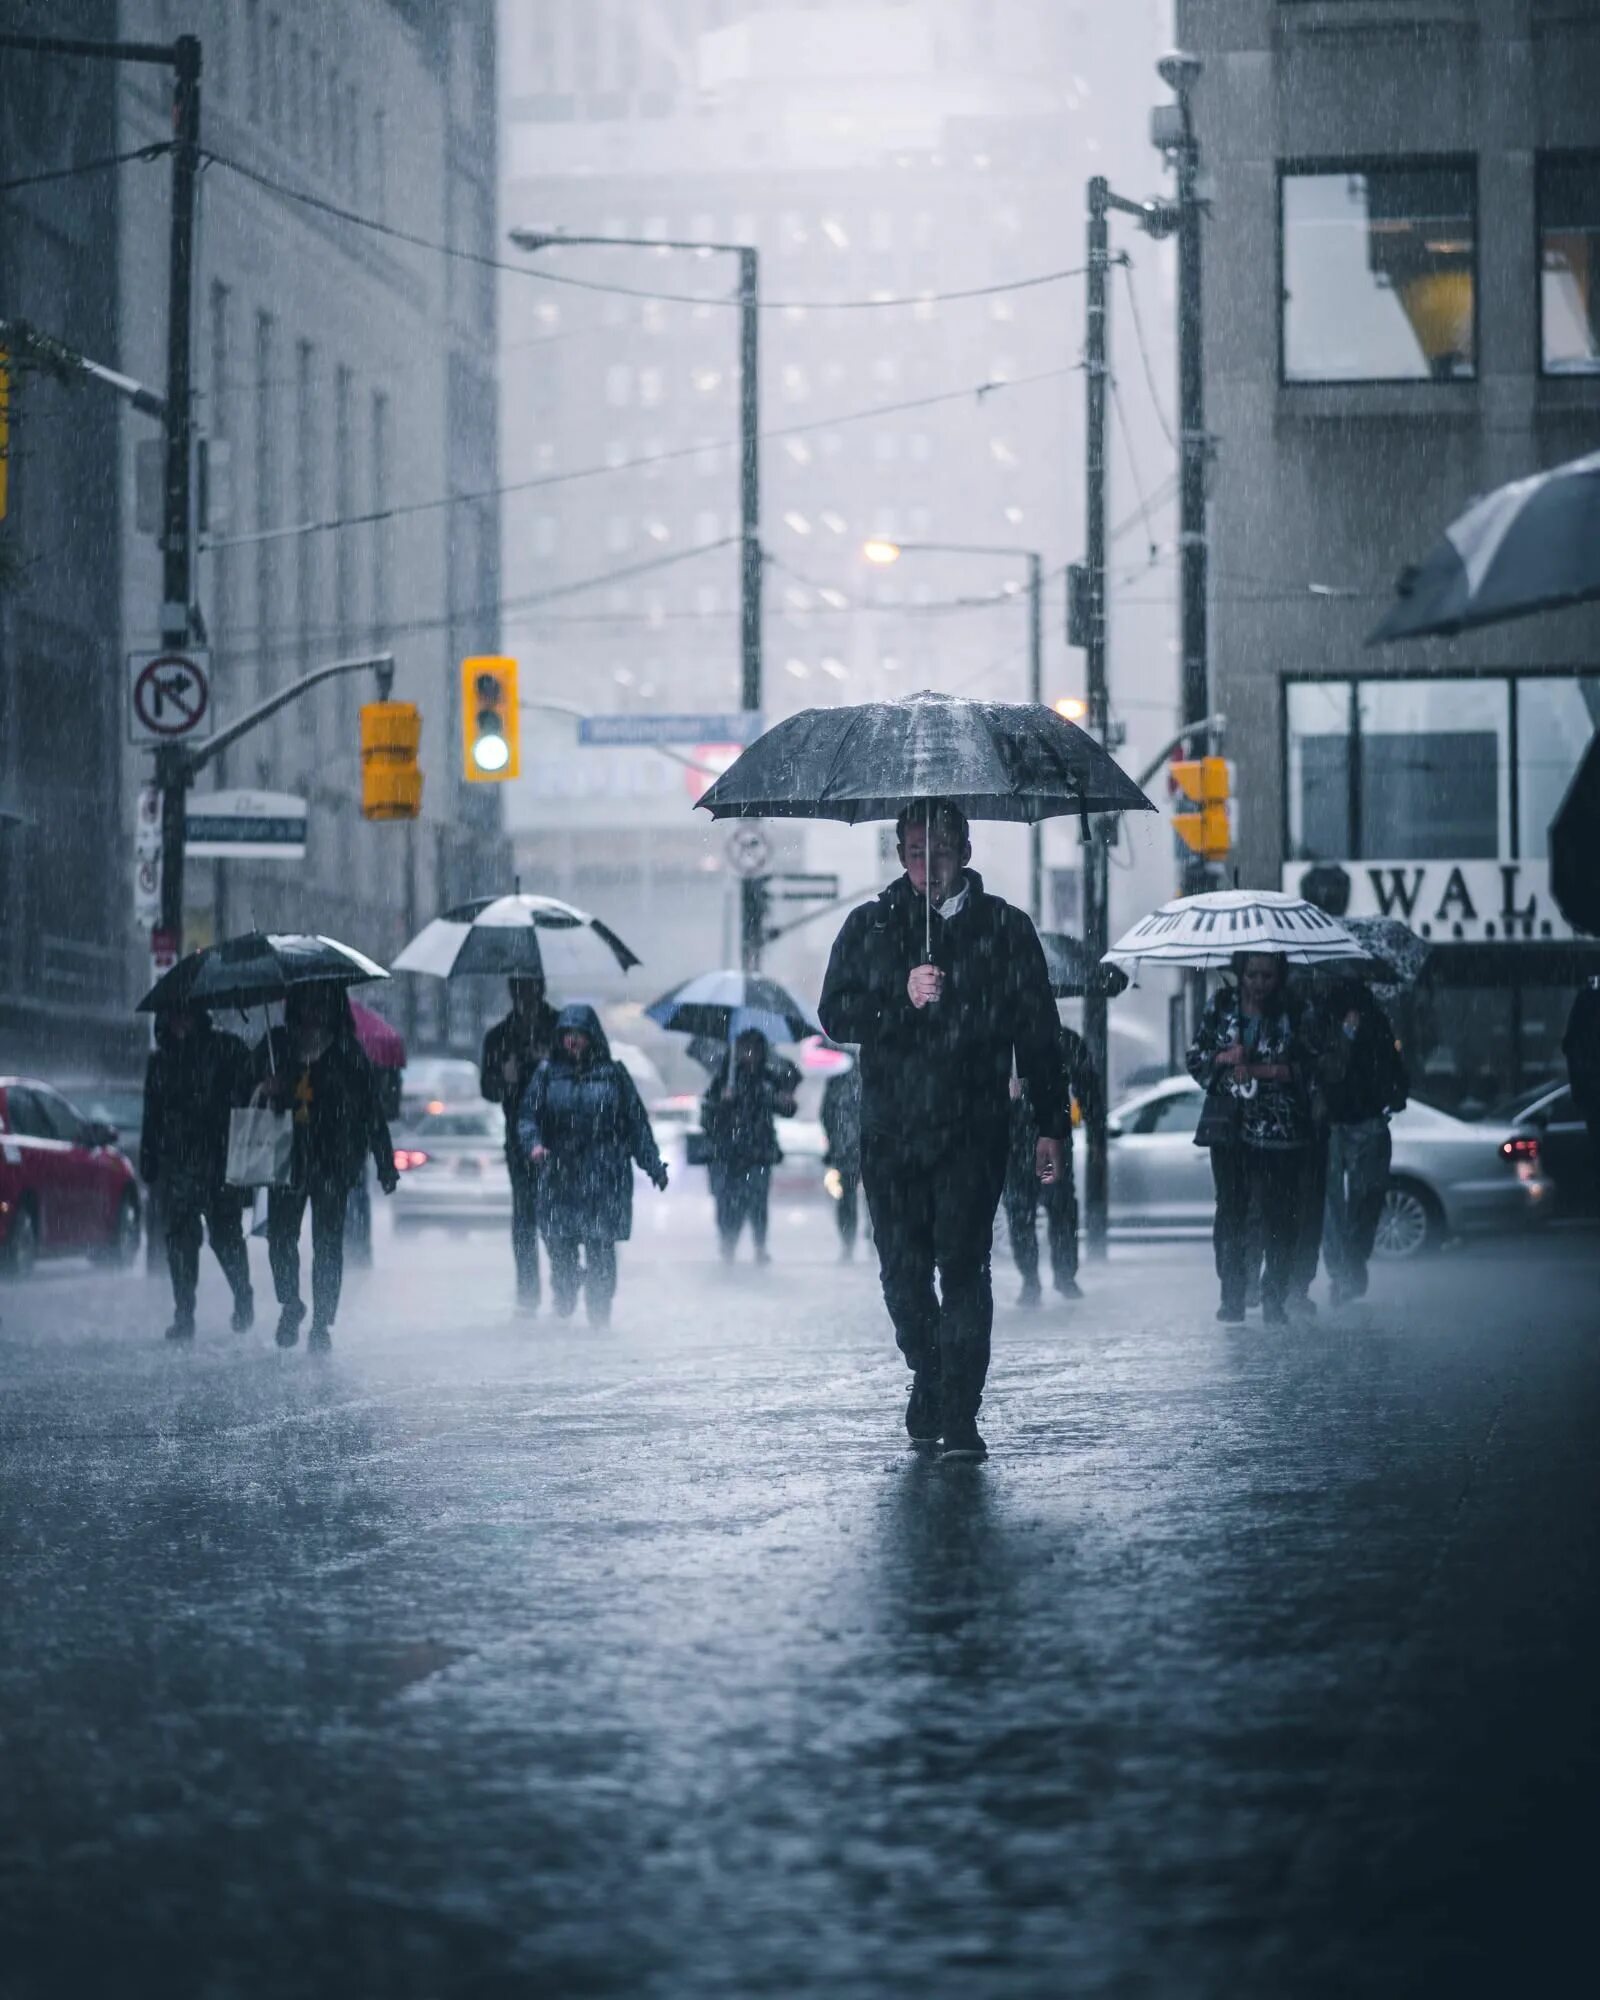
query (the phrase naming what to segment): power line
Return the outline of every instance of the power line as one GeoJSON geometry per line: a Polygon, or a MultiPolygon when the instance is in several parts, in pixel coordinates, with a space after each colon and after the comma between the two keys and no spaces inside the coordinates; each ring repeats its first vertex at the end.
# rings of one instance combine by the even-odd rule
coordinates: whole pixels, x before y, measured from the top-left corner
{"type": "MultiPolygon", "coordinates": [[[[612,463],[600,463],[417,502],[404,503],[352,515],[338,516],[208,539],[206,549],[241,547],[380,522],[567,484],[616,472],[651,468],[712,451],[738,450],[736,438],[693,443],[612,463]]],[[[763,443],[972,398],[980,400],[992,393],[1033,384],[1079,371],[1082,364],[1073,364],[1000,381],[995,380],[771,429],[759,433],[763,443]]]]}
{"type": "Polygon", "coordinates": [[[162,141],[115,154],[81,162],[61,168],[0,182],[0,196],[36,186],[76,178],[136,161],[152,161],[172,151],[172,141],[162,141]]]}
{"type": "MultiPolygon", "coordinates": [[[[512,262],[468,247],[441,242],[362,214],[303,189],[296,188],[228,156],[207,151],[203,160],[234,172],[265,189],[343,221],[416,248],[545,283],[608,294],[679,304],[742,307],[737,294],[689,294],[588,280],[512,262]]],[[[880,298],[791,300],[758,299],[762,311],[807,310],[883,310],[990,297],[1043,286],[1083,275],[1086,267],[1076,266],[986,285],[880,298]]]]}
{"type": "Polygon", "coordinates": [[[1147,540],[1153,554],[1156,546],[1150,520],[1149,508],[1116,375],[1108,371],[1108,384],[1118,429],[1122,439],[1138,502],[1138,511],[1144,526],[1147,540]]]}
{"type": "Polygon", "coordinates": [[[1157,420],[1170,447],[1177,452],[1178,442],[1165,413],[1156,383],[1137,295],[1132,276],[1133,261],[1125,253],[1119,260],[1122,266],[1136,340],[1148,389],[1157,420]]]}

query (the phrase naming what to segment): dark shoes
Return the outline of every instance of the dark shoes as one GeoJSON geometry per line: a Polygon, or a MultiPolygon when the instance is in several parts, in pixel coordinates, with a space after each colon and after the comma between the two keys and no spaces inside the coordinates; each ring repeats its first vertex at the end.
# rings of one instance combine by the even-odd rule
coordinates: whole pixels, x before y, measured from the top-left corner
{"type": "Polygon", "coordinates": [[[236,1299],[230,1322],[231,1330],[236,1333],[244,1333],[250,1331],[254,1324],[255,1316],[253,1295],[247,1293],[236,1299]]]}
{"type": "Polygon", "coordinates": [[[308,1333],[307,1342],[308,1351],[328,1351],[331,1347],[331,1323],[314,1319],[308,1333]]]}
{"type": "Polygon", "coordinates": [[[1305,1295],[1297,1294],[1291,1296],[1286,1302],[1286,1309],[1292,1319],[1305,1320],[1313,1319],[1317,1316],[1318,1308],[1315,1302],[1305,1295]]]}
{"type": "Polygon", "coordinates": [[[304,1316],[304,1307],[297,1303],[282,1306],[275,1334],[276,1344],[281,1348],[293,1348],[298,1342],[300,1323],[304,1316]]]}
{"type": "Polygon", "coordinates": [[[1242,1324],[1246,1316],[1245,1308],[1241,1305],[1225,1303],[1218,1307],[1215,1317],[1217,1321],[1226,1324],[1242,1324]]]}
{"type": "Polygon", "coordinates": [[[1286,1326],[1289,1322],[1289,1315],[1284,1303],[1264,1300],[1262,1308],[1262,1324],[1268,1326],[1286,1326]]]}
{"type": "Polygon", "coordinates": [[[1042,1301],[1041,1287],[1037,1279],[1025,1280],[1016,1302],[1019,1307],[1030,1308],[1039,1306],[1042,1301]]]}
{"type": "Polygon", "coordinates": [[[906,1429],[912,1444],[937,1444],[940,1434],[940,1385],[937,1373],[919,1370],[914,1376],[905,1416],[906,1429]]]}
{"type": "Polygon", "coordinates": [[[179,1343],[193,1341],[195,1334],[195,1321],[192,1314],[178,1313],[166,1330],[165,1337],[168,1341],[179,1343]]]}
{"type": "Polygon", "coordinates": [[[941,1451],[941,1459],[980,1461],[987,1457],[987,1447],[977,1428],[975,1420],[970,1418],[946,1426],[941,1451]]]}
{"type": "Polygon", "coordinates": [[[1075,1277],[1068,1276],[1056,1279],[1054,1288],[1061,1297],[1071,1299],[1081,1299],[1083,1295],[1082,1289],[1075,1277]]]}

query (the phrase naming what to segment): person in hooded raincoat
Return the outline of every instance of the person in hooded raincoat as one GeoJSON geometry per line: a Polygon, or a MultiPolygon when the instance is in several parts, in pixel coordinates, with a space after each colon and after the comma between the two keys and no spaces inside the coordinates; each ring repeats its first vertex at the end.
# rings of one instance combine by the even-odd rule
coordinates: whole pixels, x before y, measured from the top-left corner
{"type": "Polygon", "coordinates": [[[305,1209],[310,1206],[312,1231],[312,1321],[307,1344],[327,1348],[342,1290],[345,1204],[370,1151],[383,1192],[393,1194],[398,1178],[376,1070],[359,1045],[347,994],[335,985],[313,984],[292,989],[286,1000],[283,1022],[256,1052],[257,1096],[261,1101],[292,1112],[294,1120],[294,1165],[292,1185],[269,1189],[267,1227],[269,1256],[280,1313],[275,1339],[280,1347],[294,1347],[305,1309],[300,1294],[300,1236],[305,1209]]]}
{"type": "Polygon", "coordinates": [[[590,1325],[608,1325],[617,1281],[616,1244],[631,1237],[633,1170],[635,1163],[664,1192],[669,1180],[645,1108],[626,1069],[613,1056],[595,1009],[576,1003],[557,1016],[554,1048],[526,1085],[516,1116],[517,1134],[523,1153],[540,1176],[540,1211],[550,1262],[552,1293],[557,1316],[570,1317],[582,1287],[590,1325]]]}
{"type": "Polygon", "coordinates": [[[234,1298],[233,1329],[243,1332],[254,1323],[254,1299],[242,1222],[243,1197],[225,1183],[230,1110],[248,1093],[250,1056],[242,1039],[216,1029],[203,1007],[179,1007],[155,1016],[155,1047],[147,1065],[139,1165],[141,1177],[158,1195],[164,1217],[166,1249],[176,1311],[166,1336],[173,1340],[193,1339],[203,1225],[234,1298]]]}
{"type": "Polygon", "coordinates": [[[749,1222],[756,1263],[767,1264],[768,1208],[772,1168],[783,1160],[774,1122],[778,1116],[794,1116],[800,1074],[794,1063],[773,1056],[766,1036],[752,1027],[737,1033],[731,1051],[726,1051],[702,1100],[702,1125],[709,1152],[709,1166],[722,1258],[732,1263],[744,1224],[749,1222]]]}

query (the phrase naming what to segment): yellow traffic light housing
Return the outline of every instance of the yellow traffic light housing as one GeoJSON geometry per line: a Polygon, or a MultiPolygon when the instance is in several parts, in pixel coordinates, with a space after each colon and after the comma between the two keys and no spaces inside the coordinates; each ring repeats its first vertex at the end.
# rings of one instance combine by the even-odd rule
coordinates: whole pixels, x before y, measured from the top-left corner
{"type": "Polygon", "coordinates": [[[463,730],[463,775],[468,782],[499,782],[520,776],[520,716],[516,659],[496,656],[481,656],[464,659],[461,664],[461,707],[463,730]]]}
{"type": "Polygon", "coordinates": [[[381,701],[364,705],[359,712],[362,773],[362,814],[368,820],[409,820],[419,817],[424,779],[418,764],[421,724],[419,711],[414,703],[381,701]]]}
{"type": "Polygon", "coordinates": [[[1193,853],[1208,861],[1226,860],[1232,850],[1231,800],[1233,771],[1228,760],[1217,755],[1195,759],[1173,761],[1169,767],[1169,782],[1173,794],[1199,807],[1199,811],[1177,811],[1171,817],[1176,834],[1193,853]]]}

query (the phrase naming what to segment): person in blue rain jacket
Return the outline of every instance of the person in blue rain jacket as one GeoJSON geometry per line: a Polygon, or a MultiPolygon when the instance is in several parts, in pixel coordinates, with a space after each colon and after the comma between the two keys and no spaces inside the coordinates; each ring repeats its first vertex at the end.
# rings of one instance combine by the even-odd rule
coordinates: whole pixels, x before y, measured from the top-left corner
{"type": "Polygon", "coordinates": [[[617,1279],[616,1244],[631,1235],[634,1164],[664,1191],[669,1180],[645,1108],[627,1071],[613,1057],[595,1009],[578,1003],[563,1009],[555,1022],[555,1047],[526,1084],[517,1113],[518,1136],[525,1156],[541,1177],[540,1214],[549,1256],[553,1301],[558,1317],[570,1317],[582,1287],[590,1325],[608,1325],[617,1279]]]}

